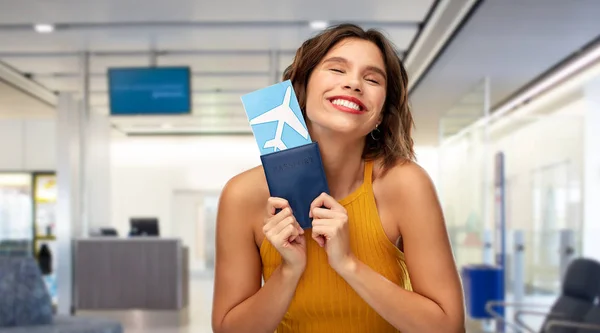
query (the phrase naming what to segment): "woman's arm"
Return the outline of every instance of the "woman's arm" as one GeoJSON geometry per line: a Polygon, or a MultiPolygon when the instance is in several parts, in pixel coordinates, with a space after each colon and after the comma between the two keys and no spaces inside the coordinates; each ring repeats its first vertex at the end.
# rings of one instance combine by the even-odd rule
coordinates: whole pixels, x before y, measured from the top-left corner
{"type": "Polygon", "coordinates": [[[390,214],[398,224],[403,240],[406,261],[414,292],[408,291],[389,281],[353,256],[338,272],[368,304],[372,306],[381,316],[403,333],[454,332],[465,332],[462,289],[454,261],[441,210],[434,188],[427,174],[417,164],[407,164],[390,170],[384,181],[385,206],[391,208],[390,214]]]}
{"type": "Polygon", "coordinates": [[[212,327],[215,333],[235,332],[274,332],[287,310],[294,294],[300,275],[284,266],[278,267],[261,289],[261,261],[254,237],[252,217],[262,218],[264,209],[256,199],[255,191],[248,191],[252,186],[246,179],[242,179],[238,176],[230,181],[223,190],[220,200],[217,220],[215,281],[213,301],[212,327]]]}

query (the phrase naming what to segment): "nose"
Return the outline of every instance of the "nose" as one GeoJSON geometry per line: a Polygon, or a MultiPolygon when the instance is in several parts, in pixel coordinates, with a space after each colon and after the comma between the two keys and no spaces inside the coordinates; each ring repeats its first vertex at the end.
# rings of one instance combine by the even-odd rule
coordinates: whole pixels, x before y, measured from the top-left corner
{"type": "Polygon", "coordinates": [[[350,76],[347,80],[347,81],[344,86],[345,90],[346,89],[352,90],[356,92],[361,93],[362,91],[361,81],[359,79],[351,77],[350,76]]]}

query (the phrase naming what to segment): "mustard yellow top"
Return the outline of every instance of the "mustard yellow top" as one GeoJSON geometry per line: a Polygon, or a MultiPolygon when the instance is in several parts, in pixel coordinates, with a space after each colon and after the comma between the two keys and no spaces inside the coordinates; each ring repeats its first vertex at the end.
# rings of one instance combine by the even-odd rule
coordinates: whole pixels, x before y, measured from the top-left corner
{"type": "MultiPolygon", "coordinates": [[[[309,333],[329,333],[376,332],[380,333],[399,332],[379,315],[329,266],[326,253],[310,236],[312,231],[306,229],[307,266],[303,275],[298,284],[295,295],[286,314],[277,329],[277,333],[305,332],[309,333]]],[[[386,236],[379,217],[372,188],[372,179],[373,161],[366,161],[364,169],[364,180],[362,185],[347,197],[339,201],[347,210],[349,221],[350,244],[355,257],[394,283],[408,290],[412,290],[403,254],[386,236]]],[[[266,282],[281,262],[281,256],[266,238],[261,245],[260,250],[263,266],[263,276],[266,282]]]]}

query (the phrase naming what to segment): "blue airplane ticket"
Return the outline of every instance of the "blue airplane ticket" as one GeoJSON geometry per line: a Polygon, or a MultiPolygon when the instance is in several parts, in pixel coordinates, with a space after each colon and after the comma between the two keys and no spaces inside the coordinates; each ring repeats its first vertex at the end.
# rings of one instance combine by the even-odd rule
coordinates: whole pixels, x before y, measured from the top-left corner
{"type": "Polygon", "coordinates": [[[310,137],[296,96],[290,80],[289,80],[243,95],[241,99],[256,141],[262,155],[311,143],[312,141],[310,137]]]}

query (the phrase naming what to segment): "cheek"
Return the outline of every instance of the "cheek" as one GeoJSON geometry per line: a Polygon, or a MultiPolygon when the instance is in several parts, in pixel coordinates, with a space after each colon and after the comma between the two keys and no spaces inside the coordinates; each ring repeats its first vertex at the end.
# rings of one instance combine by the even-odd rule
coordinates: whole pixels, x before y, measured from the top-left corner
{"type": "Polygon", "coordinates": [[[379,89],[378,90],[375,95],[375,103],[381,108],[382,108],[385,102],[386,98],[386,94],[385,90],[379,89]]]}

